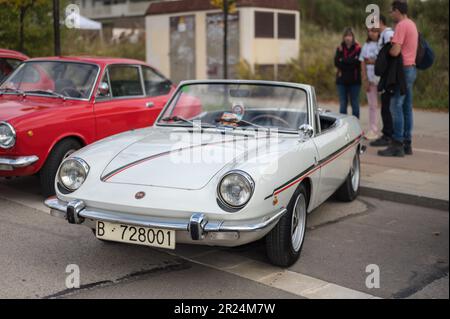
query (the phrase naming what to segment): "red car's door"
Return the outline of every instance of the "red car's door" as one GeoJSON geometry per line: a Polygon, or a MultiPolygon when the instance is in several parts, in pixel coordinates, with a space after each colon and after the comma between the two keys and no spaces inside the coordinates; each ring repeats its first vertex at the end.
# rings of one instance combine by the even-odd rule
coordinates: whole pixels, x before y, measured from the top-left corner
{"type": "Polygon", "coordinates": [[[172,89],[171,83],[147,66],[135,65],[116,64],[108,66],[100,83],[95,102],[94,108],[96,119],[96,137],[99,139],[125,131],[140,128],[151,126],[154,122],[164,106],[172,89]]]}

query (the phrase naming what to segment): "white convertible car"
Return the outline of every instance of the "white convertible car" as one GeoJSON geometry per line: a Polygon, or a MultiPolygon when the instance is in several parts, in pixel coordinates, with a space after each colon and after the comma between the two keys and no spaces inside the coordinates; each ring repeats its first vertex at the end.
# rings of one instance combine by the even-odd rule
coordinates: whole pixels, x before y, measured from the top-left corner
{"type": "Polygon", "coordinates": [[[313,87],[299,84],[261,81],[190,81],[181,83],[160,115],[154,126],[127,132],[108,138],[86,147],[64,160],[59,169],[55,183],[57,196],[45,200],[52,216],[64,218],[71,224],[83,224],[92,229],[98,239],[172,249],[180,243],[234,247],[264,238],[269,259],[274,265],[289,266],[298,259],[303,245],[308,214],[334,194],[339,200],[352,201],[358,195],[360,179],[360,154],[363,150],[361,143],[363,132],[356,118],[318,110],[313,87]]]}

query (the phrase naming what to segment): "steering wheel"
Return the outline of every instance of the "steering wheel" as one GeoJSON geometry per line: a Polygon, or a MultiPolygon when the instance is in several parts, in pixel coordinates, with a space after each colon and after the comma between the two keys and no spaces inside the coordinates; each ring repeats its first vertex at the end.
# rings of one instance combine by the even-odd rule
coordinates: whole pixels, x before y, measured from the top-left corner
{"type": "Polygon", "coordinates": [[[278,116],[266,114],[260,114],[262,115],[258,115],[250,119],[249,122],[255,123],[256,121],[256,124],[258,120],[265,119],[270,119],[271,121],[274,120],[282,124],[281,126],[285,128],[291,128],[291,125],[284,119],[278,116]]]}
{"type": "Polygon", "coordinates": [[[78,98],[82,97],[82,94],[77,90],[73,88],[67,87],[64,88],[60,90],[60,94],[61,94],[68,97],[78,98]]]}

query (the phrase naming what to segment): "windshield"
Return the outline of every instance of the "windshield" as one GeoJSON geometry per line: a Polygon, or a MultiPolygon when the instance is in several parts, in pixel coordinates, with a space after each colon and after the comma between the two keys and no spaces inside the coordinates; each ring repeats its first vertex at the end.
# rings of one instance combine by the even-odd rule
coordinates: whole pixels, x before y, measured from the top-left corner
{"type": "Polygon", "coordinates": [[[204,126],[223,127],[246,127],[297,131],[300,126],[307,123],[307,96],[306,91],[296,88],[273,84],[212,83],[202,84],[186,84],[179,89],[166,109],[159,119],[158,124],[167,125],[192,126],[195,122],[204,126]]]}
{"type": "Polygon", "coordinates": [[[19,65],[22,61],[16,59],[4,58],[0,58],[0,83],[19,65]]]}
{"type": "Polygon", "coordinates": [[[0,91],[18,92],[32,94],[39,94],[66,98],[89,99],[98,71],[99,67],[91,64],[69,62],[53,61],[33,61],[23,63],[10,77],[6,79],[0,87],[0,91]]]}

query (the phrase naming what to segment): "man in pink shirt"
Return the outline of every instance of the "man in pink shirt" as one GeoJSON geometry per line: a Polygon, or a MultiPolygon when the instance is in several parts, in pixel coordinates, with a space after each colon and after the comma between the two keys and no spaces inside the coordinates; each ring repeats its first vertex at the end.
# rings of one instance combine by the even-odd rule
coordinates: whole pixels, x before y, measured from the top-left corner
{"type": "Polygon", "coordinates": [[[408,6],[406,1],[395,0],[392,4],[391,16],[396,24],[395,31],[392,41],[392,48],[390,52],[391,56],[396,57],[401,56],[403,61],[407,90],[405,95],[401,95],[399,87],[392,97],[390,108],[393,121],[393,140],[390,146],[385,150],[378,152],[379,156],[402,157],[405,155],[412,155],[413,104],[413,87],[417,76],[415,63],[418,47],[419,34],[416,25],[412,20],[408,18],[408,6]]]}

